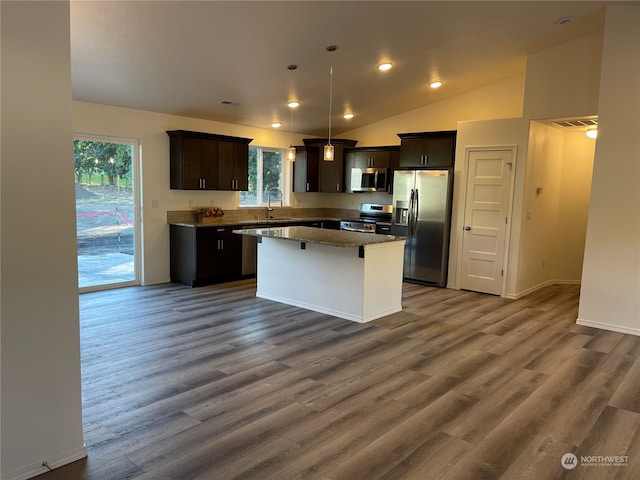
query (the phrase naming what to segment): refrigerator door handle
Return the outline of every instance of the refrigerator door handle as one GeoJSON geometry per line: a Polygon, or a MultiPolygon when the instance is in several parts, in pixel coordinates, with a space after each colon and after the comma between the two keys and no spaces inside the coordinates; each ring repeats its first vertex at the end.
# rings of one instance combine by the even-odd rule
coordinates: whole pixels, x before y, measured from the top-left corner
{"type": "Polygon", "coordinates": [[[416,234],[418,229],[419,207],[419,191],[416,187],[415,191],[414,206],[414,235],[416,234]]]}
{"type": "Polygon", "coordinates": [[[408,233],[411,234],[412,232],[413,227],[414,199],[414,189],[411,189],[410,198],[409,200],[408,217],[407,223],[408,227],[408,233]]]}

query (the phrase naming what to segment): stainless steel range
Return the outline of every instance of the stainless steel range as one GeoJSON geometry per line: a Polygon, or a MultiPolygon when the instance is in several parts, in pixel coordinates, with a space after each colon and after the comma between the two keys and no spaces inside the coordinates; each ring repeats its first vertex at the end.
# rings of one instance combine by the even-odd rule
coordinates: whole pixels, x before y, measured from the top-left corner
{"type": "Polygon", "coordinates": [[[347,219],[341,220],[340,225],[341,230],[369,233],[376,233],[376,222],[388,222],[392,220],[393,205],[364,203],[360,206],[360,216],[356,219],[347,219]]]}

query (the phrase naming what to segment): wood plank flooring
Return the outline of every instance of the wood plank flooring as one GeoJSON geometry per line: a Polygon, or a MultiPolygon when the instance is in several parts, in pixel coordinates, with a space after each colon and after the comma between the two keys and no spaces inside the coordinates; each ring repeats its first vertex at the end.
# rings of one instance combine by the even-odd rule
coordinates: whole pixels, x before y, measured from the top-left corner
{"type": "Polygon", "coordinates": [[[640,337],[576,326],[578,286],[550,286],[515,301],[477,293],[404,284],[403,311],[363,325],[254,297],[256,282],[249,280],[193,289],[174,284],[81,294],[82,373],[85,435],[89,458],[37,477],[41,480],[170,480],[291,480],[457,480],[640,479],[640,337]],[[582,457],[628,456],[622,466],[599,460],[586,465],[582,457]],[[578,460],[575,469],[565,469],[560,462],[564,453],[574,453],[578,460]]]}

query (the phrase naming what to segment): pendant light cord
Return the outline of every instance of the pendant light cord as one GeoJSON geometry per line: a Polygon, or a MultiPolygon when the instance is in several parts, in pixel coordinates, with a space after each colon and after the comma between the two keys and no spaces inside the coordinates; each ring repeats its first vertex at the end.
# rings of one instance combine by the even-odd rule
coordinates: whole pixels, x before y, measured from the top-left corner
{"type": "Polygon", "coordinates": [[[333,64],[331,64],[330,71],[330,79],[329,100],[329,120],[328,139],[328,143],[330,146],[331,134],[332,107],[333,85],[333,64]]]}

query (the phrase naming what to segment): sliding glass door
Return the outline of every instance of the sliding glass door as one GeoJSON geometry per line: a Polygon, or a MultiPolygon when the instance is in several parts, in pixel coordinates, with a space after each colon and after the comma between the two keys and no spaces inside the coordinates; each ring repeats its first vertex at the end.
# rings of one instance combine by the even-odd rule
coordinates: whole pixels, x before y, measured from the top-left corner
{"type": "Polygon", "coordinates": [[[139,280],[138,269],[138,228],[136,216],[138,209],[136,181],[137,177],[137,142],[131,140],[110,138],[75,136],[74,143],[75,178],[78,258],[78,275],[80,292],[138,284],[139,280]]]}

